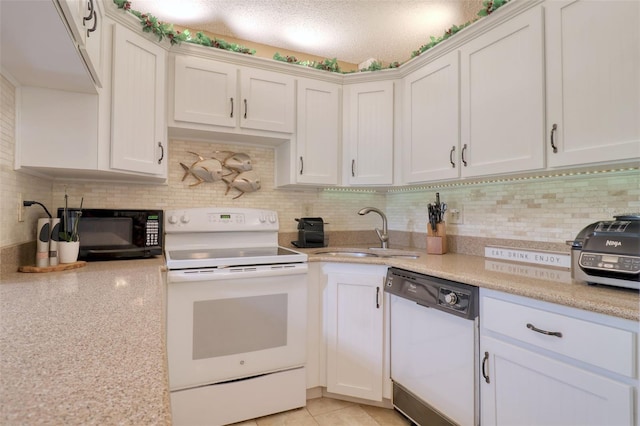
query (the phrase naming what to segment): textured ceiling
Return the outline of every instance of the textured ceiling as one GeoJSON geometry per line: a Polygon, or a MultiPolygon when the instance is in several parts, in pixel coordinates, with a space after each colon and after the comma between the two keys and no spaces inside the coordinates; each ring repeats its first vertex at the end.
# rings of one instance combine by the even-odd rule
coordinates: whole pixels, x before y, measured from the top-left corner
{"type": "Polygon", "coordinates": [[[357,64],[372,58],[379,60],[386,64],[395,61],[403,62],[411,58],[411,52],[428,42],[431,36],[440,37],[451,25],[459,25],[476,18],[483,0],[238,0],[131,0],[132,9],[151,14],[164,21],[195,31],[203,31],[215,34],[222,38],[227,37],[273,46],[279,48],[357,64]]]}

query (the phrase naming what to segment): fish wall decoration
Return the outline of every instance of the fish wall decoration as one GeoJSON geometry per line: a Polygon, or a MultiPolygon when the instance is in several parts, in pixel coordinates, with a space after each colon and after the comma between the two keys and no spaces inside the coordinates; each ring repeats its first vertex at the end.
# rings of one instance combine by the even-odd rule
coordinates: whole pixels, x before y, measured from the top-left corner
{"type": "Polygon", "coordinates": [[[182,181],[184,181],[190,176],[196,179],[196,182],[189,184],[189,187],[194,187],[203,183],[222,181],[227,185],[225,195],[229,194],[232,189],[240,193],[232,199],[236,199],[247,193],[254,192],[260,189],[261,185],[259,177],[253,169],[252,160],[246,153],[237,153],[229,151],[215,151],[213,156],[206,158],[196,152],[187,151],[191,154],[195,155],[197,158],[190,166],[181,162],[180,165],[184,171],[182,181]]]}

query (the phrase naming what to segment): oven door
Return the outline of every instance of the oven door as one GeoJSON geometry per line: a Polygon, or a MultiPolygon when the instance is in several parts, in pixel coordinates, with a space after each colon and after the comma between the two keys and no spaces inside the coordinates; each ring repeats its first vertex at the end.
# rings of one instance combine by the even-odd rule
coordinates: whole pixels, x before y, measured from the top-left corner
{"type": "Polygon", "coordinates": [[[307,263],[170,271],[167,275],[167,343],[170,387],[171,391],[242,378],[304,365],[306,358],[307,263]]]}

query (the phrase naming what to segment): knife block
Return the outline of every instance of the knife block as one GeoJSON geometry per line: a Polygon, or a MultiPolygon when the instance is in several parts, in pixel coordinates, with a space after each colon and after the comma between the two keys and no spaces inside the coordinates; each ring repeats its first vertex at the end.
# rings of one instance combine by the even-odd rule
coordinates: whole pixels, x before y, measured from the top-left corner
{"type": "Polygon", "coordinates": [[[446,227],[445,222],[441,222],[437,224],[436,231],[434,232],[430,224],[427,222],[427,254],[443,254],[447,253],[447,246],[446,227]]]}

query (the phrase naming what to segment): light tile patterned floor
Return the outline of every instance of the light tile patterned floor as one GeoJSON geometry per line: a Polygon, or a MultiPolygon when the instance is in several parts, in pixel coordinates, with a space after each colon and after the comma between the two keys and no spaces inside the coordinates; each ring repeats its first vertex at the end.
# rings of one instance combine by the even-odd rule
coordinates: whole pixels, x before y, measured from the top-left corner
{"type": "Polygon", "coordinates": [[[317,425],[324,426],[408,426],[412,423],[394,410],[353,403],[329,398],[308,399],[306,407],[234,424],[234,426],[311,426],[317,425]]]}

